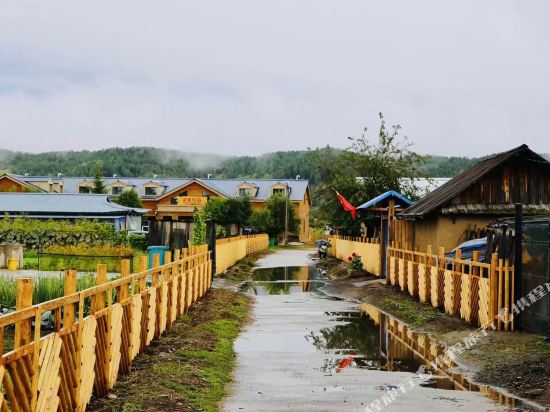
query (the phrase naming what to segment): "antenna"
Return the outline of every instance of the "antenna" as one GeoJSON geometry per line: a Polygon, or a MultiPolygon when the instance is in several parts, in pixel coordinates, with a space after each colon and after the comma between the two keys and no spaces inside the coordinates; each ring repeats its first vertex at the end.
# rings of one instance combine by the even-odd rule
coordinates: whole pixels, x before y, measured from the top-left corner
{"type": "Polygon", "coordinates": [[[298,180],[302,177],[299,175],[300,174],[296,175],[296,180],[298,180]]]}
{"type": "Polygon", "coordinates": [[[24,174],[25,178],[26,177],[30,175],[27,173],[24,174]]]}
{"type": "Polygon", "coordinates": [[[210,179],[212,175],[213,174],[209,173],[207,175],[207,179],[210,179]]]}
{"type": "Polygon", "coordinates": [[[157,179],[158,177],[157,173],[156,175],[155,173],[153,176],[153,179],[157,179]]]}

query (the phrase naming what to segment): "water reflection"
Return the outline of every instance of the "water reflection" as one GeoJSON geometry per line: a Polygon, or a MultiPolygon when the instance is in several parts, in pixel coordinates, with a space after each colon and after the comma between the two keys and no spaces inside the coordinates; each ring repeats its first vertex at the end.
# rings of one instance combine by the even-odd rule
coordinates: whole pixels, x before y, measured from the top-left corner
{"type": "Polygon", "coordinates": [[[390,371],[403,370],[404,362],[413,365],[420,365],[422,373],[432,375],[432,377],[421,384],[421,386],[449,390],[465,390],[484,393],[491,399],[508,406],[517,407],[520,401],[504,394],[495,388],[470,382],[467,377],[462,374],[453,372],[457,365],[452,362],[445,370],[433,365],[437,357],[445,353],[445,347],[431,340],[427,334],[414,332],[397,319],[385,314],[372,305],[364,304],[361,308],[364,315],[373,321],[378,326],[380,357],[385,359],[386,370],[390,371]]]}
{"type": "Polygon", "coordinates": [[[247,293],[251,293],[257,295],[269,295],[296,294],[308,292],[317,292],[325,283],[316,267],[304,266],[298,267],[290,267],[260,268],[255,270],[253,274],[253,281],[243,284],[241,290],[247,293]]]}
{"type": "Polygon", "coordinates": [[[392,370],[416,372],[422,363],[411,354],[407,354],[388,357],[381,348],[380,325],[367,315],[362,316],[357,312],[326,312],[325,315],[333,319],[338,324],[334,326],[323,328],[317,331],[313,331],[306,335],[306,339],[319,350],[329,353],[344,356],[340,358],[331,357],[325,360],[319,369],[325,373],[340,372],[346,368],[361,368],[379,370],[392,370]]]}

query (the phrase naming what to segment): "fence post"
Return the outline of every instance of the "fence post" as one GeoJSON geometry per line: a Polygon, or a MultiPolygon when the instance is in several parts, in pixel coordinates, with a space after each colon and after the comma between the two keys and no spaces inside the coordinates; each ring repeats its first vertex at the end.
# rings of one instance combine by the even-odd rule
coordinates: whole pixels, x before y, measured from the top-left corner
{"type": "Polygon", "coordinates": [[[216,225],[214,221],[207,221],[207,239],[208,249],[211,253],[210,258],[212,262],[212,278],[216,273],[216,225]]]}
{"type": "MultiPolygon", "coordinates": [[[[522,288],[522,275],[523,266],[522,268],[523,258],[522,254],[523,248],[522,242],[523,238],[523,207],[521,203],[516,203],[515,208],[514,254],[514,269],[512,283],[512,287],[511,302],[515,301],[515,296],[521,297],[523,293],[522,288]]],[[[514,316],[512,325],[514,329],[521,326],[521,320],[520,316],[514,316]]]]}
{"type": "MultiPolygon", "coordinates": [[[[66,270],[64,274],[64,296],[68,296],[77,292],[77,274],[76,270],[66,270]]],[[[63,327],[65,328],[69,327],[73,325],[75,320],[75,312],[74,303],[70,303],[72,304],[65,305],[63,309],[63,327]]]]}
{"type": "Polygon", "coordinates": [[[501,320],[499,316],[498,316],[500,311],[502,307],[502,303],[503,279],[503,259],[498,259],[498,286],[497,291],[498,289],[497,302],[497,309],[496,314],[498,318],[498,330],[501,330],[502,325],[501,324],[501,320]]]}
{"type": "MultiPolygon", "coordinates": [[[[121,261],[120,274],[121,278],[124,278],[130,275],[130,260],[128,259],[122,259],[121,261]]],[[[120,290],[120,294],[119,301],[120,303],[128,298],[129,290],[127,285],[122,284],[120,290]]]]}
{"type": "Polygon", "coordinates": [[[498,253],[493,253],[491,257],[491,262],[489,274],[489,317],[492,323],[495,319],[497,306],[498,286],[497,270],[498,266],[498,253]]]}
{"type": "MultiPolygon", "coordinates": [[[[146,256],[140,256],[139,263],[139,269],[140,273],[147,271],[148,261],[148,257],[146,256]]],[[[143,276],[139,278],[138,283],[139,287],[139,291],[142,292],[146,289],[146,278],[147,277],[143,276]]]]}
{"type": "MultiPolygon", "coordinates": [[[[32,306],[33,282],[32,278],[21,278],[16,280],[16,310],[20,310],[32,306]]],[[[17,322],[15,325],[14,349],[27,344],[30,342],[31,330],[31,318],[17,322]]]]}
{"type": "Polygon", "coordinates": [[[153,260],[152,265],[153,269],[152,280],[152,286],[156,286],[158,284],[159,278],[159,274],[158,270],[156,270],[160,265],[160,254],[153,254],[153,260]]]}
{"type": "MultiPolygon", "coordinates": [[[[106,264],[98,264],[97,268],[96,283],[98,286],[103,284],[107,282],[107,268],[106,264]]],[[[105,301],[106,292],[102,292],[95,295],[95,302],[94,313],[100,310],[105,308],[106,299],[105,301]]]]}
{"type": "Polygon", "coordinates": [[[504,315],[504,320],[505,324],[504,325],[505,331],[509,331],[509,312],[510,304],[509,306],[510,298],[510,275],[511,267],[507,258],[504,263],[504,297],[503,301],[504,315]]]}

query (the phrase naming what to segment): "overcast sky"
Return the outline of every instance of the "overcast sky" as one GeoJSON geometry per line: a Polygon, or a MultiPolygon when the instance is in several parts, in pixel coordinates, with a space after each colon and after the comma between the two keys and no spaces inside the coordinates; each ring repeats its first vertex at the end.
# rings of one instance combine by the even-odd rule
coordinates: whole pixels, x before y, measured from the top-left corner
{"type": "Polygon", "coordinates": [[[95,149],[116,146],[150,146],[226,154],[250,154],[328,145],[345,147],[347,135],[359,135],[367,125],[375,138],[378,111],[383,111],[388,123],[399,123],[419,153],[478,155],[500,151],[525,143],[540,152],[550,152],[550,141],[547,125],[550,114],[550,1],[480,1],[302,0],[162,1],[147,2],[125,1],[0,1],[0,148],[27,151],[95,149]]]}

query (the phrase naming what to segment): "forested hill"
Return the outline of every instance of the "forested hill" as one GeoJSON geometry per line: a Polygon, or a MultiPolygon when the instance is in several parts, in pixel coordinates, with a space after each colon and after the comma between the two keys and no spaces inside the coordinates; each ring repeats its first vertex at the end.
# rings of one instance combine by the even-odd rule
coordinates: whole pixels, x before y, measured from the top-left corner
{"type": "MultiPolygon", "coordinates": [[[[316,166],[318,150],[290,151],[269,153],[259,156],[237,156],[231,157],[218,155],[193,153],[145,147],[113,148],[96,151],[83,151],[53,152],[34,154],[0,150],[0,172],[35,175],[48,175],[55,176],[59,173],[68,176],[93,176],[98,161],[100,161],[104,175],[109,176],[113,175],[134,177],[158,175],[162,177],[206,177],[208,173],[217,178],[241,178],[245,177],[268,178],[294,178],[298,175],[311,180],[314,185],[320,178],[316,166]]],[[[426,156],[425,162],[421,167],[428,177],[451,177],[471,166],[480,159],[460,157],[426,156]]],[[[335,151],[338,149],[321,149],[335,151]]]]}

